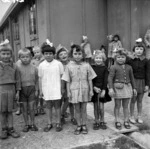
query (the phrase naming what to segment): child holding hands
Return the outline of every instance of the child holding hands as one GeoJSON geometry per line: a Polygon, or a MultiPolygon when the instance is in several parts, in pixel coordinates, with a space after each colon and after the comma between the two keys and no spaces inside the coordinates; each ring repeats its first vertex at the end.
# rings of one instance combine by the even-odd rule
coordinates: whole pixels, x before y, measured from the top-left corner
{"type": "Polygon", "coordinates": [[[18,138],[20,135],[14,130],[13,125],[13,113],[14,103],[15,97],[18,101],[19,97],[20,83],[20,79],[19,72],[17,68],[12,62],[12,49],[10,45],[9,46],[9,41],[2,43],[1,42],[0,49],[0,60],[1,58],[0,65],[0,119],[2,130],[1,134],[0,139],[6,139],[9,137],[7,136],[12,136],[14,138],[18,138]],[[15,96],[16,93],[16,98],[15,96]]]}
{"type": "Polygon", "coordinates": [[[92,78],[93,80],[96,76],[95,72],[93,70],[89,64],[83,61],[84,59],[84,52],[79,45],[75,45],[75,44],[71,46],[71,58],[74,60],[69,62],[69,63],[66,67],[65,71],[63,75],[62,80],[65,80],[67,83],[67,93],[69,98],[69,102],[73,103],[75,107],[77,123],[77,128],[76,128],[74,133],[75,135],[79,135],[82,131],[83,134],[87,134],[88,132],[88,130],[86,124],[86,112],[87,102],[90,101],[93,95],[93,91],[92,78]]]}
{"type": "Polygon", "coordinates": [[[136,92],[134,79],[132,67],[126,64],[125,65],[127,53],[123,48],[119,49],[118,49],[115,55],[115,64],[111,66],[110,71],[108,78],[109,88],[109,92],[110,96],[114,98],[115,104],[114,110],[115,120],[115,125],[118,130],[122,129],[122,125],[119,118],[121,104],[122,102],[124,117],[124,126],[126,129],[130,129],[129,118],[129,114],[128,116],[129,111],[128,108],[129,102],[133,95],[136,96],[137,92],[136,92]]]}

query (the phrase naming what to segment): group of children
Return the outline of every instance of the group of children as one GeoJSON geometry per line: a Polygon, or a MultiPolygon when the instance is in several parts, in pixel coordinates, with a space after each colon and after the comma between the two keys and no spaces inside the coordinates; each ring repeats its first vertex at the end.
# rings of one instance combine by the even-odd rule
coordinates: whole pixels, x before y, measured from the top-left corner
{"type": "Polygon", "coordinates": [[[110,66],[109,72],[108,70],[106,60],[107,59],[104,47],[94,53],[93,58],[94,62],[90,66],[91,58],[91,52],[87,58],[86,49],[90,47],[85,45],[86,43],[80,45],[72,44],[70,52],[64,47],[60,47],[56,54],[56,49],[51,43],[46,41],[42,44],[41,48],[35,47],[33,48],[34,58],[32,59],[31,51],[26,48],[19,50],[18,55],[19,61],[15,64],[12,63],[12,49],[9,43],[4,43],[0,45],[0,59],[1,57],[0,66],[0,117],[2,130],[1,139],[6,139],[9,135],[15,138],[19,137],[19,135],[15,130],[13,126],[13,115],[12,115],[14,104],[14,99],[21,103],[22,111],[25,124],[23,128],[23,132],[34,131],[38,131],[38,127],[35,124],[35,109],[40,101],[40,110],[42,114],[44,114],[43,103],[43,98],[46,106],[47,124],[43,130],[48,133],[53,127],[52,121],[53,115],[52,109],[55,108],[56,131],[58,132],[62,130],[62,126],[65,122],[65,113],[68,107],[70,108],[71,122],[77,126],[74,132],[75,135],[84,134],[88,134],[88,129],[86,123],[87,117],[86,110],[88,102],[92,101],[94,105],[94,111],[95,121],[93,125],[93,130],[104,129],[108,129],[104,117],[104,104],[114,98],[115,104],[114,110],[115,120],[115,127],[120,130],[122,126],[119,115],[122,102],[124,117],[124,126],[126,129],[130,129],[130,122],[134,124],[137,122],[142,124],[143,120],[141,119],[142,109],[142,101],[144,92],[148,91],[150,80],[149,81],[150,62],[144,56],[145,49],[142,44],[136,45],[133,49],[134,57],[128,59],[128,52],[124,49],[120,47],[117,48],[113,57],[114,64],[110,66]],[[136,101],[138,110],[137,121],[134,116],[134,108],[136,101]],[[129,101],[130,103],[130,119],[128,109],[129,101]]]}

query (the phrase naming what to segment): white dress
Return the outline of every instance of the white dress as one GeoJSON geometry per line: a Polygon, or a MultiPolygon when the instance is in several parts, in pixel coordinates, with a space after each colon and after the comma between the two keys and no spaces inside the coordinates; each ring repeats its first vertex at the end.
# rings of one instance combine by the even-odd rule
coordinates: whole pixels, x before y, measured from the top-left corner
{"type": "Polygon", "coordinates": [[[41,64],[40,62],[39,69],[38,73],[40,78],[41,78],[42,86],[43,97],[46,101],[49,100],[57,100],[61,99],[61,76],[63,73],[64,69],[62,63],[54,59],[52,62],[47,62],[45,59],[41,64]]]}

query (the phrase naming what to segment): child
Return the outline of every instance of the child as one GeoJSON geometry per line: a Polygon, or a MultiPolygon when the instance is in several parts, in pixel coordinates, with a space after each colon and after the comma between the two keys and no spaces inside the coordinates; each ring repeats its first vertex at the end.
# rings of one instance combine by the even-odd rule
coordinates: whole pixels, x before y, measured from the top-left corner
{"type": "MultiPolygon", "coordinates": [[[[64,102],[62,106],[62,110],[61,115],[62,116],[61,119],[62,122],[65,123],[65,113],[67,109],[68,105],[70,109],[71,119],[72,124],[75,125],[77,124],[76,119],[74,117],[74,107],[72,103],[69,103],[67,95],[67,90],[65,81],[63,81],[64,88],[65,92],[62,98],[62,99],[64,102]]],[[[58,51],[56,56],[58,60],[60,60],[62,63],[64,67],[64,71],[66,67],[66,66],[69,62],[68,57],[68,50],[66,48],[62,47],[58,50],[58,51]]]]}
{"type": "Polygon", "coordinates": [[[106,95],[107,86],[108,72],[106,65],[105,67],[105,63],[106,57],[104,53],[100,53],[95,55],[94,54],[94,59],[95,65],[92,65],[92,67],[97,75],[97,77],[93,79],[93,83],[94,95],[92,99],[93,104],[94,102],[94,107],[95,123],[93,125],[93,129],[96,130],[100,129],[98,128],[107,129],[106,123],[104,121],[104,103],[105,103],[111,100],[111,99],[108,95],[108,91],[106,95]],[[99,120],[100,118],[100,122],[99,124],[99,120]]]}
{"type": "Polygon", "coordinates": [[[36,125],[35,126],[34,115],[34,108],[35,100],[38,95],[38,72],[36,67],[31,64],[31,51],[25,48],[20,50],[19,49],[18,56],[21,61],[20,65],[18,65],[19,70],[21,78],[21,86],[20,97],[20,101],[22,104],[22,108],[23,116],[25,124],[25,125],[22,131],[24,132],[28,132],[30,128],[32,132],[33,131],[38,131],[38,129],[36,125]],[[31,122],[31,126],[29,123],[29,119],[28,114],[29,113],[31,122]]]}
{"type": "Polygon", "coordinates": [[[134,76],[135,80],[135,85],[137,92],[137,96],[133,98],[132,99],[130,105],[130,119],[129,119],[131,123],[135,124],[136,123],[134,115],[134,108],[136,101],[137,103],[137,111],[138,113],[137,118],[137,122],[141,124],[143,123],[143,121],[141,117],[142,111],[142,101],[144,93],[144,92],[148,91],[149,80],[149,76],[150,74],[147,72],[149,71],[148,66],[148,61],[145,57],[144,55],[145,49],[143,45],[141,44],[137,44],[139,45],[134,46],[133,50],[134,54],[134,57],[128,61],[128,64],[132,66],[134,76]]]}
{"type": "Polygon", "coordinates": [[[62,63],[54,59],[55,53],[55,47],[54,47],[46,42],[46,43],[43,44],[41,48],[42,50],[42,54],[44,55],[44,59],[45,59],[39,66],[39,80],[40,90],[40,94],[41,98],[43,95],[43,98],[46,102],[47,109],[46,112],[48,120],[48,124],[47,125],[44,129],[45,132],[47,132],[51,130],[53,126],[52,123],[52,112],[53,104],[55,109],[56,115],[56,130],[57,132],[62,130],[61,121],[61,82],[61,77],[63,73],[63,67],[62,63]]]}
{"type": "Polygon", "coordinates": [[[71,57],[73,60],[74,61],[70,61],[68,65],[66,67],[65,72],[63,75],[62,80],[65,80],[67,83],[67,92],[69,100],[69,102],[73,103],[75,107],[77,123],[77,127],[74,133],[75,135],[79,135],[82,131],[83,134],[87,134],[88,132],[88,130],[86,124],[86,110],[87,102],[90,101],[92,96],[93,96],[93,92],[92,79],[96,77],[96,75],[95,73],[89,64],[85,62],[83,62],[84,56],[84,52],[79,45],[72,45],[71,48],[71,57]]]}
{"type": "MultiPolygon", "coordinates": [[[[34,56],[31,62],[32,64],[38,68],[39,64],[43,61],[44,61],[44,57],[42,55],[40,47],[36,46],[32,48],[34,49],[33,50],[34,56]]],[[[43,114],[41,115],[45,114],[45,112],[43,106],[43,98],[41,97],[36,97],[39,99],[36,100],[35,107],[35,116],[39,115],[37,114],[43,114]],[[40,104],[39,111],[38,110],[38,104],[40,104]]]]}
{"type": "Polygon", "coordinates": [[[118,49],[115,56],[115,64],[111,66],[109,75],[108,79],[109,87],[109,93],[111,97],[114,97],[115,103],[114,111],[115,117],[115,124],[116,128],[120,130],[122,127],[121,123],[119,119],[119,113],[121,105],[121,101],[122,102],[124,117],[124,126],[126,129],[130,129],[131,126],[130,125],[128,121],[128,106],[129,102],[132,97],[132,90],[135,96],[136,94],[134,78],[133,74],[132,67],[126,64],[125,65],[126,60],[126,56],[127,52],[122,48],[123,49],[118,49]]]}
{"type": "Polygon", "coordinates": [[[92,54],[91,47],[91,46],[88,40],[87,36],[83,36],[82,38],[84,39],[82,39],[81,48],[83,48],[85,55],[85,61],[89,63],[91,63],[92,54]]]}
{"type": "Polygon", "coordinates": [[[17,67],[13,64],[11,60],[12,58],[12,49],[9,43],[1,43],[0,48],[0,60],[1,58],[0,65],[0,118],[2,131],[1,134],[0,139],[6,139],[9,137],[7,136],[12,136],[14,138],[18,138],[20,135],[14,130],[13,125],[13,114],[12,114],[14,106],[14,102],[15,98],[18,100],[19,99],[20,81],[19,73],[17,67]],[[16,93],[16,97],[15,96],[16,93]]]}

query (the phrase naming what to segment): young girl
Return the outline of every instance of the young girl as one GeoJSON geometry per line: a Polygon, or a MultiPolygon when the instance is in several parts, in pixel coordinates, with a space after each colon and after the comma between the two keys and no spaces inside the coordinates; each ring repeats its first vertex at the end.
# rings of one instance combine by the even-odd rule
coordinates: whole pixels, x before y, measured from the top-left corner
{"type": "Polygon", "coordinates": [[[77,127],[74,133],[75,135],[79,135],[82,131],[83,134],[87,134],[88,132],[88,130],[86,126],[86,110],[87,102],[90,101],[92,96],[93,96],[93,92],[92,79],[96,77],[96,74],[88,63],[83,62],[84,55],[84,51],[81,49],[79,45],[72,45],[71,50],[71,58],[74,60],[70,62],[69,63],[66,67],[65,72],[63,75],[62,79],[66,81],[67,83],[67,93],[69,98],[69,102],[73,103],[75,107],[76,112],[77,126],[77,127]]]}
{"type": "Polygon", "coordinates": [[[148,91],[149,79],[150,74],[149,73],[149,68],[148,61],[145,57],[144,55],[145,49],[143,45],[141,44],[137,44],[139,45],[134,46],[133,50],[134,54],[134,57],[128,61],[128,64],[132,66],[134,76],[135,80],[135,87],[137,91],[137,96],[132,98],[130,105],[130,119],[129,119],[131,123],[135,124],[136,122],[134,115],[134,110],[135,104],[137,101],[137,111],[138,113],[137,118],[137,122],[141,124],[143,123],[143,121],[141,117],[142,111],[142,101],[144,93],[144,92],[148,91]]]}
{"type": "Polygon", "coordinates": [[[92,53],[91,46],[88,40],[87,36],[83,36],[82,38],[84,39],[82,39],[81,48],[83,48],[85,55],[85,61],[89,63],[91,63],[92,53]]]}
{"type": "Polygon", "coordinates": [[[63,73],[63,67],[62,63],[54,59],[55,53],[55,47],[47,42],[43,44],[41,48],[42,50],[42,54],[44,55],[44,59],[45,59],[39,66],[39,81],[40,95],[46,102],[47,109],[46,111],[48,122],[47,126],[44,129],[45,132],[47,132],[51,130],[53,126],[52,123],[52,109],[54,105],[56,116],[56,131],[60,131],[62,130],[61,119],[61,77],[63,73]]]}
{"type": "Polygon", "coordinates": [[[126,51],[122,48],[123,49],[118,49],[115,56],[115,64],[111,66],[109,75],[108,79],[109,87],[109,92],[110,96],[114,98],[115,102],[114,112],[115,118],[115,124],[116,128],[120,130],[122,127],[119,117],[121,102],[122,102],[124,117],[124,126],[126,129],[130,129],[131,126],[130,125],[128,121],[128,106],[129,102],[133,95],[136,95],[136,92],[134,78],[133,74],[132,67],[126,64],[125,65],[126,59],[126,51]],[[133,90],[133,94],[132,92],[133,90]]]}
{"type": "Polygon", "coordinates": [[[13,125],[13,114],[12,114],[14,106],[14,103],[15,97],[18,101],[19,97],[20,83],[20,79],[19,72],[16,66],[12,63],[11,58],[12,60],[12,49],[8,42],[7,43],[3,42],[5,43],[1,43],[0,48],[0,60],[1,58],[0,65],[0,118],[2,131],[1,134],[0,139],[5,139],[9,136],[11,136],[14,138],[18,138],[20,135],[14,130],[13,125]],[[16,98],[15,96],[16,93],[16,98]]]}
{"type": "Polygon", "coordinates": [[[98,130],[99,128],[106,129],[107,129],[106,123],[104,121],[104,103],[105,103],[111,100],[111,99],[108,95],[107,85],[108,73],[107,67],[105,65],[106,56],[105,55],[102,51],[101,53],[97,54],[94,55],[94,59],[95,65],[92,65],[93,70],[94,70],[97,75],[97,77],[93,79],[93,83],[94,95],[92,99],[93,104],[94,102],[94,107],[95,123],[93,124],[93,128],[94,130],[98,130]],[[106,93],[107,90],[107,95],[106,93]],[[100,123],[99,121],[100,118],[100,123]]]}
{"type": "MultiPolygon", "coordinates": [[[[62,123],[65,123],[65,113],[67,109],[68,105],[70,109],[71,119],[72,124],[75,125],[77,124],[76,120],[74,116],[74,107],[72,103],[69,103],[67,95],[67,91],[66,82],[62,80],[63,82],[64,94],[62,98],[63,103],[62,107],[61,118],[62,123]]],[[[61,61],[64,67],[64,71],[66,67],[66,66],[69,62],[68,57],[68,50],[66,48],[62,47],[58,50],[56,57],[57,59],[61,61]]]]}
{"type": "MultiPolygon", "coordinates": [[[[41,52],[41,51],[40,47],[36,46],[32,48],[34,49],[33,50],[34,56],[31,62],[34,66],[38,68],[39,64],[43,61],[44,61],[44,58],[41,52]]],[[[37,96],[38,100],[36,100],[35,107],[35,116],[39,115],[37,114],[43,114],[41,115],[45,114],[45,112],[43,106],[43,98],[42,97],[38,97],[37,96]],[[38,109],[38,105],[39,103],[39,107],[38,109]]]]}
{"type": "Polygon", "coordinates": [[[22,131],[24,132],[28,132],[30,128],[32,132],[33,131],[38,131],[38,129],[35,124],[35,118],[34,107],[38,94],[38,71],[36,67],[31,64],[31,58],[32,58],[30,50],[29,50],[25,48],[20,50],[19,49],[18,56],[21,61],[20,65],[18,65],[19,70],[21,78],[21,86],[20,97],[20,101],[22,104],[22,108],[23,116],[25,124],[25,125],[22,131]],[[29,123],[29,117],[30,116],[31,123],[29,123]],[[29,114],[29,116],[27,115],[29,114]]]}

